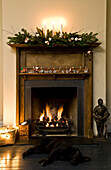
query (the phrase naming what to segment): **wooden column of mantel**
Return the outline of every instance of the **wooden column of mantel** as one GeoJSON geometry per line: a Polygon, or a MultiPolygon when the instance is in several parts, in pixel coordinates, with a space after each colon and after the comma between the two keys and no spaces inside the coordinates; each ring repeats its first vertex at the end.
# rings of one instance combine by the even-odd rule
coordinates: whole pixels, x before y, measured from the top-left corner
{"type": "MultiPolygon", "coordinates": [[[[96,43],[86,47],[61,47],[63,46],[55,47],[51,47],[49,48],[45,46],[46,47],[31,46],[24,44],[10,44],[11,47],[16,48],[16,124],[18,125],[22,122],[24,121],[24,99],[24,84],[25,80],[84,80],[84,137],[87,137],[92,138],[93,136],[93,128],[92,123],[93,119],[92,115],[93,99],[93,48],[99,47],[98,46],[102,43],[96,43]],[[48,55],[49,55],[49,59],[52,59],[55,55],[57,61],[56,62],[53,60],[55,65],[61,66],[59,64],[61,63],[59,59],[59,54],[61,56],[60,57],[64,57],[63,60],[62,64],[68,65],[69,66],[73,65],[77,67],[82,65],[82,67],[87,66],[89,70],[89,72],[85,73],[38,73],[21,73],[20,70],[22,64],[28,65],[29,66],[34,63],[37,58],[37,55],[39,55],[39,63],[41,59],[42,60],[43,65],[47,67],[48,63],[47,63],[48,59],[48,55]],[[45,60],[45,56],[46,56],[46,60],[43,64],[43,58],[45,60]],[[70,60],[71,57],[72,63],[70,60]],[[90,53],[87,52],[90,51],[90,53]]],[[[50,66],[52,62],[49,62],[50,66]]],[[[36,62],[35,65],[37,64],[36,62]]]]}

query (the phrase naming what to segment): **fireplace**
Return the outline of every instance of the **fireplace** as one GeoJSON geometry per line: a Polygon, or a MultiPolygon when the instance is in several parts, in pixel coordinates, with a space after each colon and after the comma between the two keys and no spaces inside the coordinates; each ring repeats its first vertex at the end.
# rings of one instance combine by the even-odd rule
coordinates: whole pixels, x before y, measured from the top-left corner
{"type": "MultiPolygon", "coordinates": [[[[53,119],[57,116],[57,117],[64,118],[65,121],[71,121],[71,127],[70,131],[69,131],[71,135],[80,136],[84,136],[84,86],[84,81],[82,80],[32,80],[28,80],[30,81],[25,81],[25,120],[29,122],[32,122],[37,121],[40,116],[41,112],[42,114],[44,109],[45,113],[47,109],[46,106],[49,107],[49,112],[48,118],[51,114],[53,119]],[[61,116],[58,116],[57,113],[60,108],[62,109],[61,116]]],[[[60,133],[63,128],[68,127],[70,127],[65,125],[59,126],[59,131],[56,133],[60,133]]],[[[37,134],[37,131],[34,132],[34,122],[32,125],[32,133],[37,136],[39,133],[37,134]]],[[[55,124],[50,121],[49,122],[49,127],[54,128],[50,125],[55,124]]],[[[59,121],[56,121],[55,128],[59,123],[59,121]]],[[[68,129],[69,128],[66,128],[66,133],[68,129]]],[[[44,114],[47,116],[47,113],[44,114]]],[[[62,133],[65,134],[65,131],[62,133]]],[[[45,126],[46,127],[47,123],[45,126]]],[[[51,129],[50,132],[51,134],[51,129]]]]}
{"type": "Polygon", "coordinates": [[[92,117],[92,113],[93,83],[93,48],[97,47],[100,43],[96,43],[89,46],[83,47],[50,47],[52,48],[45,47],[41,47],[25,45],[17,44],[11,44],[12,47],[16,47],[16,63],[17,61],[16,70],[16,124],[19,125],[26,120],[31,126],[31,135],[35,134],[38,135],[47,130],[46,136],[49,133],[53,133],[54,136],[60,128],[59,133],[62,133],[63,130],[66,135],[69,135],[83,137],[93,137],[92,117]],[[42,125],[42,128],[38,126],[39,124],[40,116],[44,111],[44,120],[47,121],[46,105],[48,105],[50,113],[54,113],[56,116],[58,118],[57,111],[62,106],[63,110],[61,114],[61,118],[66,122],[71,121],[70,126],[67,122],[64,126],[60,126],[59,121],[53,117],[53,119],[58,121],[54,125],[51,129],[51,122],[45,122],[49,124],[47,128],[42,125]],[[59,125],[58,129],[57,124],[59,125]]]}

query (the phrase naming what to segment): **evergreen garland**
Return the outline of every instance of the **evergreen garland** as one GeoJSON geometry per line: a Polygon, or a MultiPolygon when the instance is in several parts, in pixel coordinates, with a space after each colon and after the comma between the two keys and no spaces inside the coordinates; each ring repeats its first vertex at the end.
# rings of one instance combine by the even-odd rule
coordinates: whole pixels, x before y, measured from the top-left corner
{"type": "Polygon", "coordinates": [[[54,37],[53,35],[53,31],[51,30],[52,31],[47,30],[47,37],[45,37],[44,30],[37,27],[35,32],[34,35],[33,35],[26,30],[27,29],[22,28],[21,31],[14,35],[14,37],[8,37],[8,40],[10,40],[6,43],[11,44],[25,44],[30,45],[47,46],[52,47],[57,45],[64,46],[82,46],[80,47],[89,46],[91,44],[95,43],[99,40],[98,39],[96,36],[99,34],[97,33],[94,34],[93,32],[87,33],[79,34],[79,32],[70,33],[64,32],[62,33],[62,37],[60,37],[60,32],[55,32],[54,37]]]}

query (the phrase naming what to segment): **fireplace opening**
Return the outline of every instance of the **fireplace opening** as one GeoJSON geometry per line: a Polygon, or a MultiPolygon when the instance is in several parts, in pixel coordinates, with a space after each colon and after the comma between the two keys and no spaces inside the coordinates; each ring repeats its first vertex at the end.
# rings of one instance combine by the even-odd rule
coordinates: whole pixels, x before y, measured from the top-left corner
{"type": "Polygon", "coordinates": [[[30,122],[31,126],[31,136],[48,135],[55,135],[59,134],[62,135],[83,136],[84,134],[84,81],[82,80],[30,80],[26,80],[25,83],[25,109],[24,120],[30,122]]]}
{"type": "Polygon", "coordinates": [[[70,133],[73,134],[77,134],[77,88],[75,87],[70,88],[66,87],[58,87],[56,88],[53,87],[49,88],[32,88],[31,91],[31,100],[32,112],[31,119],[33,123],[32,126],[32,133],[38,133],[45,135],[46,134],[54,134],[52,133],[58,134],[56,133],[66,134],[70,133]]]}

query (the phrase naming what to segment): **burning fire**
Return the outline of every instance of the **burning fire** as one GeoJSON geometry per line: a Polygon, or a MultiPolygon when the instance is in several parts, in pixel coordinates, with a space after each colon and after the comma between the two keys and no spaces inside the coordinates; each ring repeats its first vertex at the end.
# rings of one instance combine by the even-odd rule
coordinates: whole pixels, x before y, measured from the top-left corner
{"type": "Polygon", "coordinates": [[[57,115],[58,119],[60,120],[63,110],[63,105],[60,107],[59,107],[57,115]]]}
{"type": "MultiPolygon", "coordinates": [[[[51,122],[51,120],[55,117],[52,116],[50,107],[47,103],[45,110],[44,109],[42,114],[41,112],[40,119],[39,117],[40,121],[43,121],[43,119],[45,116],[45,111],[46,113],[46,117],[49,118],[49,122],[51,122]]],[[[63,106],[64,105],[60,106],[57,112],[57,114],[55,113],[57,117],[58,120],[60,120],[62,115],[63,110],[63,106]]]]}
{"type": "Polygon", "coordinates": [[[50,112],[50,107],[47,103],[46,108],[46,115],[49,119],[49,122],[51,122],[52,116],[50,112]]]}
{"type": "Polygon", "coordinates": [[[43,110],[43,114],[42,112],[40,116],[40,121],[43,121],[43,119],[45,116],[45,110],[43,110]]]}
{"type": "Polygon", "coordinates": [[[40,130],[39,128],[47,128],[47,130],[51,128],[50,127],[54,129],[54,128],[58,129],[62,127],[71,127],[72,123],[71,119],[63,116],[62,114],[64,109],[63,110],[63,105],[61,105],[57,110],[57,107],[51,107],[51,106],[47,104],[45,108],[38,119],[36,121],[35,119],[35,124],[37,129],[40,130]]]}

